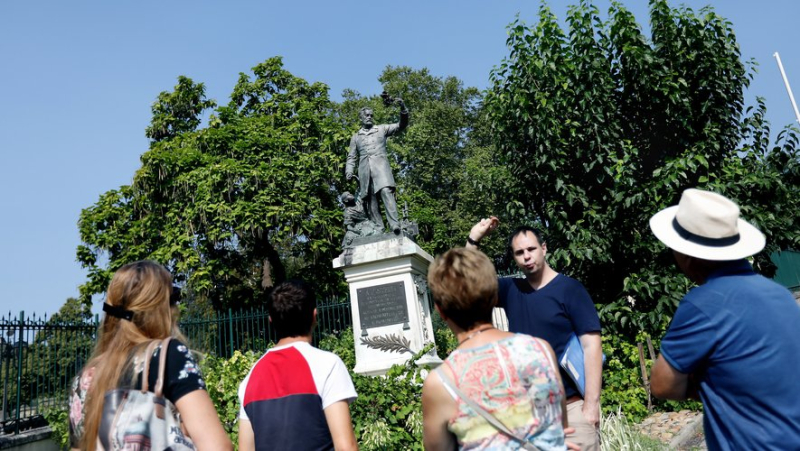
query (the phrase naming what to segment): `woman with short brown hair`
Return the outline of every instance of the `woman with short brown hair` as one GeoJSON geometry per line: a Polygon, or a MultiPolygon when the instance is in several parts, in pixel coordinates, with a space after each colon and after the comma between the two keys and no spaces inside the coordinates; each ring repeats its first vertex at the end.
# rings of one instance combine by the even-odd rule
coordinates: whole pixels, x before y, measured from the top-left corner
{"type": "Polygon", "coordinates": [[[565,450],[564,429],[566,425],[564,392],[552,349],[547,342],[524,334],[514,334],[496,329],[492,324],[492,310],[497,304],[498,277],[490,260],[478,250],[455,248],[436,258],[428,272],[428,281],[436,309],[458,339],[459,345],[447,358],[440,368],[428,375],[423,387],[424,446],[428,450],[452,450],[456,444],[459,450],[514,449],[565,450]],[[503,433],[491,421],[496,421],[507,430],[503,433]]]}

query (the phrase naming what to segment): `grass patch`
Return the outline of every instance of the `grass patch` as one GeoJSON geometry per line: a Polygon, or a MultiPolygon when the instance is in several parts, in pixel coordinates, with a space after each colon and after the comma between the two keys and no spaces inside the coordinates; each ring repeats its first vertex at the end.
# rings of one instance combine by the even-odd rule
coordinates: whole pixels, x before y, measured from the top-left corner
{"type": "Polygon", "coordinates": [[[602,439],[601,446],[601,451],[666,451],[669,449],[667,445],[659,441],[649,437],[639,432],[635,428],[619,410],[618,412],[609,414],[602,419],[601,428],[601,435],[602,439]]]}

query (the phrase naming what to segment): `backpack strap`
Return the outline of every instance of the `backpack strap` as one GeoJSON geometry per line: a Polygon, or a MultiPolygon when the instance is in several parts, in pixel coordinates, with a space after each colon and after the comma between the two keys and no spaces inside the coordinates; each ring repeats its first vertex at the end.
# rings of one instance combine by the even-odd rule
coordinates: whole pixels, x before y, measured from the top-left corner
{"type": "Polygon", "coordinates": [[[155,340],[155,343],[161,343],[161,349],[159,355],[159,364],[156,385],[154,391],[155,414],[160,419],[165,419],[165,414],[166,400],[164,399],[163,390],[166,368],[166,362],[169,344],[171,337],[168,337],[159,342],[155,340]]]}
{"type": "Polygon", "coordinates": [[[159,341],[154,340],[149,343],[144,352],[143,358],[144,362],[144,366],[142,376],[142,385],[141,392],[146,393],[149,388],[149,374],[150,362],[154,351],[159,341]]]}
{"type": "Polygon", "coordinates": [[[161,350],[159,356],[159,363],[158,374],[155,388],[154,392],[157,397],[163,397],[163,388],[165,379],[166,367],[166,362],[169,344],[171,337],[167,337],[161,341],[161,350]]]}
{"type": "Polygon", "coordinates": [[[470,407],[474,411],[483,417],[491,425],[500,432],[513,440],[519,443],[522,448],[529,451],[540,451],[539,448],[513,432],[498,419],[471,399],[457,387],[455,385],[450,377],[443,370],[441,365],[435,370],[444,385],[450,389],[470,407]]]}

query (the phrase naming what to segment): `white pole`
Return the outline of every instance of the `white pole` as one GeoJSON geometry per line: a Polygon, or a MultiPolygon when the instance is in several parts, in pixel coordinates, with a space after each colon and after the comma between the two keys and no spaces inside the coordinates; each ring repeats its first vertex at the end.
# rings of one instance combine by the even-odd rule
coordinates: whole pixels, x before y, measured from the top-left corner
{"type": "Polygon", "coordinates": [[[790,100],[792,104],[797,121],[800,123],[800,112],[795,101],[789,82],[786,75],[778,52],[775,52],[773,56],[775,57],[787,90],[790,100]]]}

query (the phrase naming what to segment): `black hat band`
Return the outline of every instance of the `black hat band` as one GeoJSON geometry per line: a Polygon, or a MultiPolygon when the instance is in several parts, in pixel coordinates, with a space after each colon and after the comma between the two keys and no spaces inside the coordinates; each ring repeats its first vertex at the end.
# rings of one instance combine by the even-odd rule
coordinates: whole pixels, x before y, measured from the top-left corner
{"type": "Polygon", "coordinates": [[[680,225],[675,217],[672,222],[672,225],[677,234],[682,238],[687,241],[697,244],[710,247],[723,247],[730,246],[739,242],[740,240],[740,234],[736,234],[728,237],[718,238],[710,238],[695,234],[687,230],[680,225]]]}

